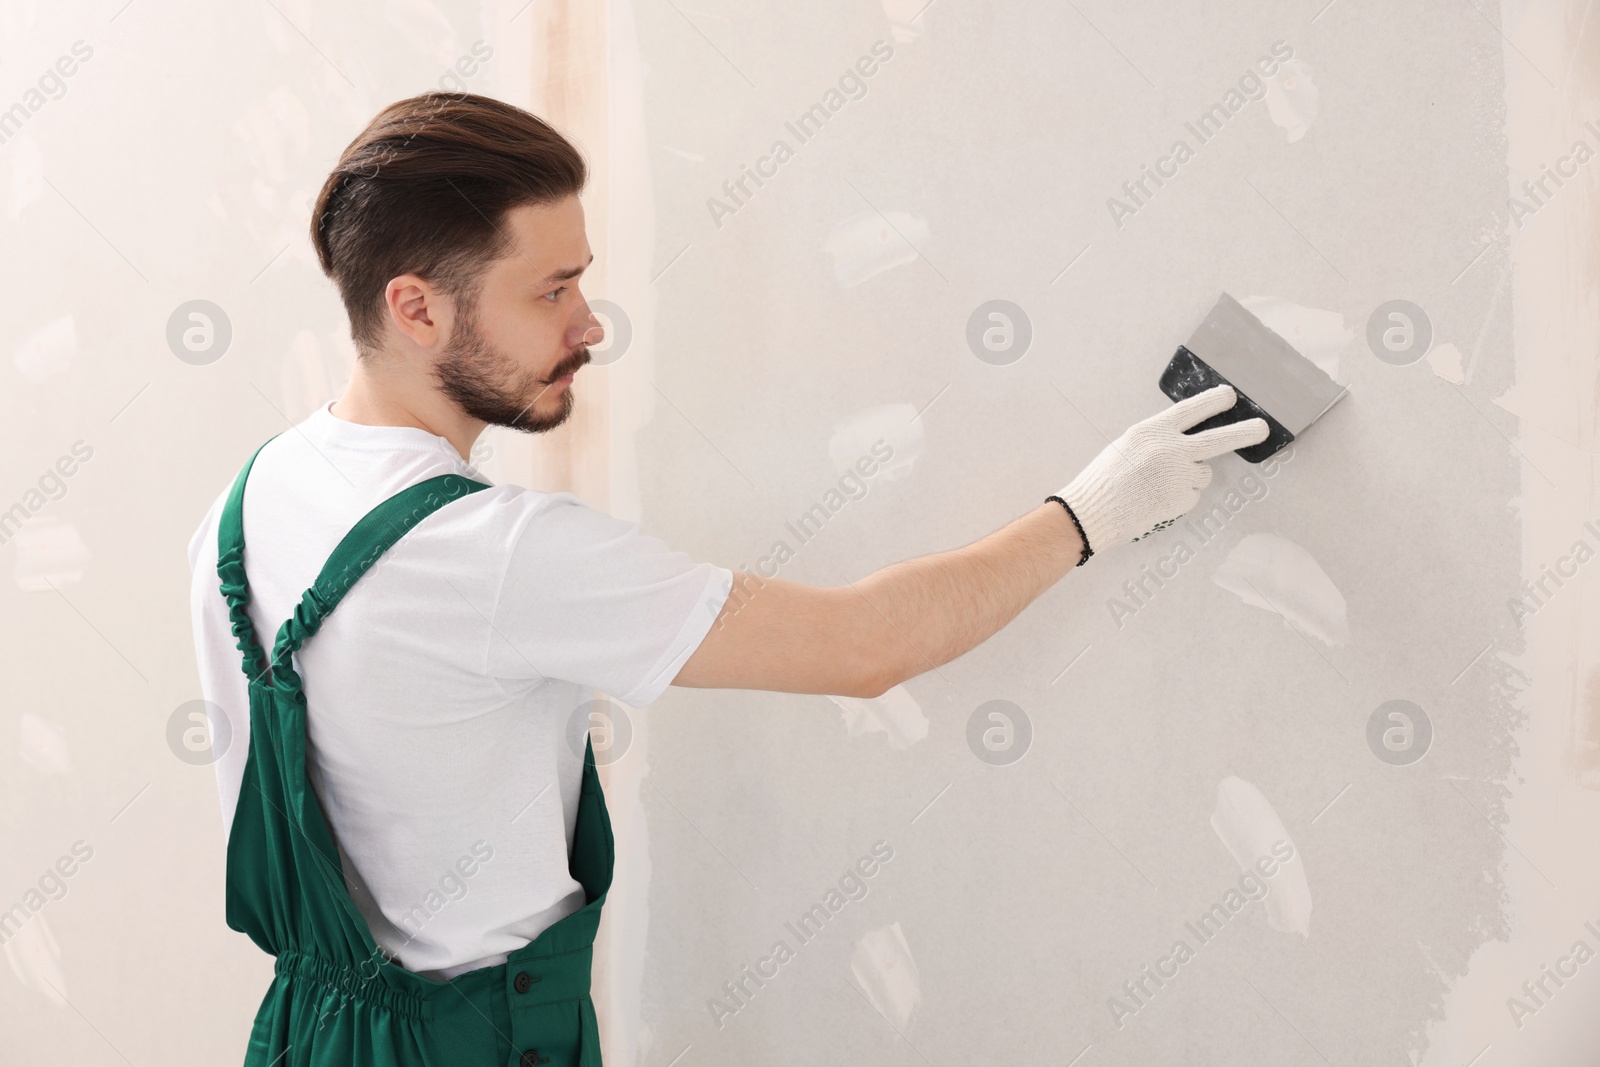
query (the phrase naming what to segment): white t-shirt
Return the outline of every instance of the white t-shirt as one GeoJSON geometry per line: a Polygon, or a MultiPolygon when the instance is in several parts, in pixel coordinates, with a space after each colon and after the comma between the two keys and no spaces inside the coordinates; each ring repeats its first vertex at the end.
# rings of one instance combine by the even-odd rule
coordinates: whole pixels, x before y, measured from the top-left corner
{"type": "MultiPolygon", "coordinates": [[[[355,902],[381,946],[408,968],[438,980],[499,962],[585,902],[568,868],[582,768],[582,740],[568,744],[569,723],[600,691],[633,708],[648,704],[664,690],[709,630],[731,589],[732,571],[690,557],[565,492],[546,493],[500,484],[452,501],[424,519],[374,563],[294,658],[308,700],[309,777],[339,848],[355,902]]],[[[444,438],[418,428],[365,426],[334,417],[329,403],[261,449],[248,479],[242,508],[250,619],[269,658],[277,633],[344,534],[373,507],[405,487],[450,472],[487,482],[444,438]]],[[[231,739],[216,765],[225,836],[231,826],[249,749],[248,688],[216,570],[218,521],[229,490],[225,487],[190,541],[191,603],[202,693],[227,716],[231,739]]]]}

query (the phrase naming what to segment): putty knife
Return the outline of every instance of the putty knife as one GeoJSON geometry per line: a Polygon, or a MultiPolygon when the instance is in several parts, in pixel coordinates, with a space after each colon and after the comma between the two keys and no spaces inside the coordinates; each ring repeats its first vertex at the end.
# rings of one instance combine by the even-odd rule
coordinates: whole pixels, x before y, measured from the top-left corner
{"type": "Polygon", "coordinates": [[[1192,433],[1257,417],[1265,419],[1270,433],[1264,442],[1236,450],[1238,455],[1252,463],[1259,463],[1289,444],[1348,392],[1225,292],[1188,341],[1179,347],[1159,379],[1159,387],[1171,400],[1178,401],[1223,383],[1234,387],[1238,399],[1233,408],[1205,420],[1185,432],[1192,433]]]}

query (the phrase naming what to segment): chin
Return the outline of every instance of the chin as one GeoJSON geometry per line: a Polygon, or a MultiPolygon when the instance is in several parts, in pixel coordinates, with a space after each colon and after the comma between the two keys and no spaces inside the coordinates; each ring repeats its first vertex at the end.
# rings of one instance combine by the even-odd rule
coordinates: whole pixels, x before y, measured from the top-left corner
{"type": "Polygon", "coordinates": [[[537,403],[522,414],[513,428],[528,433],[541,433],[550,431],[562,425],[570,418],[575,406],[575,398],[570,386],[566,386],[553,402],[553,407],[548,410],[542,409],[537,403]]]}

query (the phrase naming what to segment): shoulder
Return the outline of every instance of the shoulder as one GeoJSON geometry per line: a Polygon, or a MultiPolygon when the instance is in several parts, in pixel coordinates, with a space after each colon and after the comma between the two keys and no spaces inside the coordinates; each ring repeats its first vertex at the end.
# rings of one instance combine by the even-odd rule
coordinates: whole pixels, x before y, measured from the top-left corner
{"type": "MultiPolygon", "coordinates": [[[[489,484],[484,488],[459,494],[459,499],[447,500],[430,520],[429,525],[440,534],[482,538],[509,549],[536,532],[539,537],[586,536],[601,526],[619,521],[586,505],[580,498],[569,492],[546,492],[508,484],[489,484]]],[[[476,481],[486,481],[470,468],[451,472],[476,481]]]]}
{"type": "Polygon", "coordinates": [[[214,562],[217,554],[215,542],[215,534],[218,517],[231,487],[231,482],[229,487],[225,487],[215,498],[190,536],[187,546],[187,557],[190,569],[193,572],[207,556],[214,562]]]}

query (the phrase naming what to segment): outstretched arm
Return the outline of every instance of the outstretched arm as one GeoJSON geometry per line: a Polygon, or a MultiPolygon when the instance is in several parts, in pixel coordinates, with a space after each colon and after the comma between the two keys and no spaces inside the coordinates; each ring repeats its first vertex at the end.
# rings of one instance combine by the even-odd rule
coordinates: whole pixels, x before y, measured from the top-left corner
{"type": "Polygon", "coordinates": [[[1264,440],[1268,426],[1258,418],[1189,435],[1184,430],[1235,405],[1234,390],[1219,385],[1132,426],[1052,499],[970,545],[893,564],[846,586],[817,587],[740,572],[735,577],[733,591],[710,631],[674,679],[675,685],[874,697],[981,644],[1066,573],[1101,550],[1135,539],[1191,509],[1213,476],[1206,459],[1264,440]]]}

